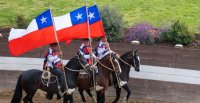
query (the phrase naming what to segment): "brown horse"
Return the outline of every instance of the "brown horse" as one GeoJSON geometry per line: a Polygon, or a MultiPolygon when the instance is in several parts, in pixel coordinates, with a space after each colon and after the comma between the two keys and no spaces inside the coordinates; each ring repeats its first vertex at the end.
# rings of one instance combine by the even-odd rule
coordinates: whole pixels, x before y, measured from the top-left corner
{"type": "MultiPolygon", "coordinates": [[[[96,73],[96,78],[98,85],[103,86],[104,88],[103,90],[95,92],[97,93],[97,103],[104,103],[105,101],[105,90],[108,88],[109,84],[109,80],[112,73],[112,72],[116,72],[114,73],[119,74],[121,72],[121,68],[120,67],[119,62],[116,55],[114,54],[108,54],[97,63],[98,71],[97,75],[96,73]]],[[[89,94],[91,98],[92,96],[91,92],[90,94],[90,89],[91,87],[89,81],[90,80],[87,78],[82,79],[78,79],[77,85],[79,88],[79,92],[82,93],[84,93],[81,91],[86,90],[88,94],[89,94]]],[[[82,99],[85,103],[85,98],[83,97],[82,98],[82,99]]],[[[80,95],[83,96],[83,94],[80,95]]]]}
{"type": "MultiPolygon", "coordinates": [[[[135,51],[132,50],[122,55],[119,60],[120,65],[122,69],[122,73],[120,73],[120,76],[119,74],[121,80],[126,81],[128,82],[129,80],[129,74],[131,67],[134,67],[135,69],[135,71],[139,72],[140,70],[140,60],[138,55],[137,50],[135,51]]],[[[81,96],[83,102],[86,102],[85,98],[83,94],[84,89],[85,90],[91,98],[92,97],[93,97],[90,91],[90,89],[88,89],[89,84],[88,81],[89,83],[89,78],[87,78],[87,76],[84,78],[79,78],[78,81],[78,88],[80,89],[78,89],[81,96]]],[[[116,76],[114,75],[112,75],[114,79],[114,81],[113,81],[116,86],[116,97],[114,101],[112,102],[115,103],[119,100],[121,92],[121,88],[119,88],[119,87],[116,80],[116,76]]],[[[129,97],[131,93],[130,88],[129,90],[128,84],[124,85],[123,87],[127,92],[126,100],[128,101],[129,97]]]]}

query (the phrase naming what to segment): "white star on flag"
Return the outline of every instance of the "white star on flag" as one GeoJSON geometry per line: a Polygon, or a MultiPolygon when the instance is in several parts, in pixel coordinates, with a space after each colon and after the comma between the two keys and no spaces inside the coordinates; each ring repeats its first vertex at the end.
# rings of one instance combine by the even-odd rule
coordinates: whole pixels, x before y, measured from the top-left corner
{"type": "Polygon", "coordinates": [[[41,19],[40,19],[42,23],[43,25],[43,23],[47,23],[46,19],[48,18],[46,17],[47,18],[43,17],[43,15],[41,19]]]}
{"type": "Polygon", "coordinates": [[[77,20],[82,19],[82,14],[77,13],[79,14],[76,16],[77,20]]]}
{"type": "Polygon", "coordinates": [[[96,18],[94,16],[94,13],[89,12],[88,18],[89,17],[91,21],[92,18],[96,18]]]}

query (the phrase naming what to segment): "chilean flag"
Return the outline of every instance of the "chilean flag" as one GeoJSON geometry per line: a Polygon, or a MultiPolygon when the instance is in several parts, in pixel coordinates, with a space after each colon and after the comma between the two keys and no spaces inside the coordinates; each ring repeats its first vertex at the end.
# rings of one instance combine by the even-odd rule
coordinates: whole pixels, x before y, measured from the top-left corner
{"type": "Polygon", "coordinates": [[[50,9],[37,16],[33,21],[32,19],[32,21],[29,25],[27,29],[16,29],[12,28],[10,32],[8,40],[9,42],[9,47],[11,55],[16,56],[18,56],[26,52],[38,47],[49,44],[55,42],[56,42],[53,25],[52,20],[51,13],[50,9]]]}
{"type": "Polygon", "coordinates": [[[82,7],[77,9],[69,13],[59,17],[54,17],[56,31],[57,31],[59,41],[65,41],[73,39],[82,38],[88,38],[88,30],[87,26],[88,27],[86,11],[86,6],[84,6],[82,7]]]}
{"type": "MultiPolygon", "coordinates": [[[[88,9],[88,17],[89,21],[90,33],[90,38],[94,38],[98,37],[105,36],[104,29],[103,27],[101,18],[98,10],[97,5],[92,5],[94,6],[90,6],[88,9]]],[[[85,25],[85,26],[80,29],[82,30],[78,29],[75,29],[79,31],[79,33],[75,35],[73,35],[77,38],[88,38],[88,31],[87,33],[88,28],[86,23],[82,24],[85,25]],[[82,31],[85,30],[87,31],[82,31]],[[80,32],[81,31],[83,32],[80,32]]],[[[71,41],[73,38],[70,40],[70,37],[67,37],[67,39],[65,39],[66,43],[67,46],[71,41]]],[[[85,14],[84,16],[86,16],[86,11],[83,11],[84,15],[85,14]]],[[[83,18],[85,19],[85,22],[87,22],[87,18],[83,18]]],[[[85,8],[84,8],[85,10],[87,9],[85,8]]]]}
{"type": "Polygon", "coordinates": [[[97,5],[92,5],[94,6],[90,6],[88,9],[88,14],[90,29],[91,38],[102,37],[100,36],[105,36],[104,29],[102,23],[102,22],[99,11],[98,10],[97,5]]]}

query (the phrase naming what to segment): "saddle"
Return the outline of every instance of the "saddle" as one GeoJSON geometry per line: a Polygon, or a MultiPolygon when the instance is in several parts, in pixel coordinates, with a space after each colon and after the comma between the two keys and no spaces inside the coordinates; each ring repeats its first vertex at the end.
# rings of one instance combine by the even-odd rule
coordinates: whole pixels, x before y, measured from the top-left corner
{"type": "Polygon", "coordinates": [[[89,74],[87,72],[83,71],[79,73],[78,77],[79,79],[88,78],[89,76],[89,74]]]}

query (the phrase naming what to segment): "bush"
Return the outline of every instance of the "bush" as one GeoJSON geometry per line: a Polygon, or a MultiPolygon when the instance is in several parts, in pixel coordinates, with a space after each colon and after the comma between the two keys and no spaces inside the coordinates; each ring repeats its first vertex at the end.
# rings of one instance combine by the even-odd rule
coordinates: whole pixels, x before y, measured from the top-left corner
{"type": "Polygon", "coordinates": [[[139,40],[141,44],[153,44],[157,41],[159,40],[159,29],[153,27],[151,24],[147,23],[139,23],[141,24],[136,24],[134,25],[130,28],[129,29],[125,39],[126,41],[139,40]]]}
{"type": "Polygon", "coordinates": [[[194,39],[194,36],[191,35],[189,31],[187,26],[183,23],[182,23],[178,20],[174,22],[169,29],[162,33],[161,38],[162,41],[169,42],[177,44],[181,44],[186,45],[192,43],[194,39]]]}
{"type": "Polygon", "coordinates": [[[23,15],[17,15],[16,19],[15,20],[15,21],[17,28],[24,29],[26,29],[28,26],[30,22],[28,18],[24,18],[26,17],[23,15]]]}
{"type": "Polygon", "coordinates": [[[123,30],[123,20],[122,15],[119,14],[116,9],[112,7],[112,8],[108,6],[105,6],[101,7],[100,11],[103,23],[104,29],[105,33],[106,31],[106,36],[107,36],[109,41],[114,42],[115,42],[119,41],[122,36],[123,30]]]}

